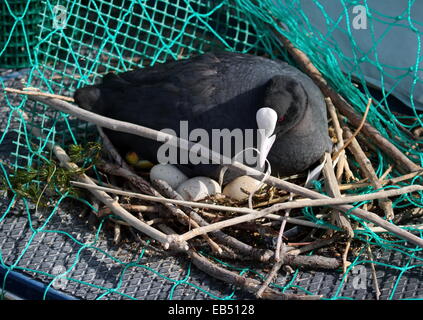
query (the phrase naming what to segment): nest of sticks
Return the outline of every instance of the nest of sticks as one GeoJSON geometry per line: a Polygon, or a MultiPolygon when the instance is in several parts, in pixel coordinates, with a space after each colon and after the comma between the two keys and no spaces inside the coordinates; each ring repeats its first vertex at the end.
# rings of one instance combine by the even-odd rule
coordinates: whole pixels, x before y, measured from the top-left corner
{"type": "MultiPolygon", "coordinates": [[[[273,299],[320,299],[320,296],[279,292],[269,286],[281,268],[286,272],[292,272],[292,268],[339,269],[345,272],[349,264],[348,257],[365,246],[371,261],[371,247],[365,242],[354,239],[354,230],[360,227],[351,217],[356,216],[370,223],[373,232],[381,232],[386,239],[404,239],[423,248],[423,240],[400,226],[418,220],[423,214],[422,209],[418,208],[401,212],[393,212],[392,198],[407,193],[420,197],[423,187],[419,185],[400,187],[400,183],[411,179],[423,173],[422,169],[381,135],[376,129],[365,121],[371,104],[369,100],[364,116],[358,115],[350,105],[326,83],[323,77],[303,53],[292,45],[286,38],[275,32],[297,63],[316,83],[326,97],[330,135],[336,147],[332,154],[327,153],[321,160],[323,191],[330,196],[305,187],[305,175],[279,178],[268,176],[263,187],[254,194],[251,209],[245,201],[236,201],[221,194],[209,197],[199,202],[186,201],[164,181],[149,181],[148,171],[138,172],[124,161],[104,134],[101,127],[109,127],[150,138],[158,138],[154,130],[101,117],[67,103],[72,99],[38,92],[9,89],[5,91],[28,95],[31,99],[97,124],[106,152],[95,167],[110,181],[100,187],[89,171],[81,171],[61,147],[53,144],[48,145],[62,167],[74,172],[71,186],[89,191],[92,203],[98,210],[91,215],[96,218],[107,218],[107,224],[112,230],[115,243],[135,240],[156,251],[185,255],[192,260],[193,264],[211,276],[251,292],[258,298],[273,299]],[[235,273],[218,264],[202,252],[227,261],[255,263],[268,272],[266,279],[262,281],[235,273]],[[377,176],[369,155],[379,149],[391,159],[391,165],[381,177],[377,176]],[[327,224],[311,222],[303,215],[305,207],[313,207],[316,216],[327,224]],[[364,194],[359,193],[362,188],[371,187],[378,190],[391,185],[398,188],[364,194]],[[395,169],[404,174],[394,179],[387,179],[388,174],[395,169]],[[362,206],[353,208],[350,204],[365,201],[362,206]]],[[[249,168],[235,162],[230,168],[246,174],[253,172],[249,168]]],[[[421,139],[421,130],[407,133],[416,141],[421,139]]],[[[43,137],[35,127],[32,132],[36,136],[43,137]]],[[[376,298],[380,295],[375,277],[376,298]]]]}

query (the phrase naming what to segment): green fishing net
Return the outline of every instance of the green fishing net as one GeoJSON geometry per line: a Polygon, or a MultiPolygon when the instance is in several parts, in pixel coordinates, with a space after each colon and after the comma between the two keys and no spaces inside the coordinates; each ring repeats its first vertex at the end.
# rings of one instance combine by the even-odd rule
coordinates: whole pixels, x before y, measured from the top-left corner
{"type": "MultiPolygon", "coordinates": [[[[2,88],[17,87],[30,87],[70,97],[77,88],[94,83],[105,73],[126,71],[214,50],[228,50],[283,59],[295,65],[269,26],[274,26],[307,55],[333,88],[344,96],[359,114],[363,114],[369,97],[374,99],[367,119],[374,127],[419,166],[423,166],[422,142],[410,133],[422,127],[423,100],[421,37],[423,29],[422,4],[412,0],[380,2],[367,0],[308,1],[186,0],[71,0],[67,1],[45,0],[0,0],[0,81],[2,88]]],[[[129,261],[99,247],[98,242],[103,230],[102,222],[90,239],[79,239],[64,231],[52,229],[50,225],[67,198],[77,199],[89,205],[89,200],[60,187],[60,180],[48,190],[53,200],[46,217],[40,224],[33,221],[34,209],[29,200],[12,187],[17,170],[28,170],[35,165],[45,165],[47,178],[57,168],[46,165],[51,157],[47,146],[50,141],[65,147],[74,144],[82,144],[97,134],[94,126],[30,100],[25,96],[7,92],[0,94],[1,122],[0,147],[12,135],[11,150],[1,160],[2,185],[9,187],[7,202],[0,213],[0,232],[13,217],[13,211],[18,202],[23,206],[22,214],[28,221],[26,241],[21,242],[13,254],[5,247],[0,247],[0,265],[8,270],[29,272],[43,277],[50,287],[60,279],[93,289],[97,299],[119,297],[136,298],[121,286],[129,270],[143,270],[147,277],[154,276],[172,286],[167,298],[172,299],[175,288],[184,285],[202,292],[206,298],[232,299],[233,293],[219,295],[208,287],[191,282],[189,263],[182,273],[182,278],[173,278],[164,272],[150,267],[143,251],[129,261]],[[21,262],[40,234],[62,234],[77,245],[78,253],[69,265],[59,272],[53,273],[47,268],[26,268],[21,262]],[[81,280],[72,275],[88,250],[107,259],[118,271],[118,279],[112,286],[102,286],[95,281],[81,280]],[[33,127],[40,129],[44,138],[36,138],[30,133],[33,127]]],[[[407,277],[422,279],[422,250],[394,236],[374,232],[367,222],[351,216],[359,227],[355,232],[356,238],[400,259],[400,263],[368,257],[366,249],[357,252],[346,272],[326,295],[329,299],[354,298],[354,291],[345,296],[343,289],[349,278],[354,278],[354,271],[372,262],[376,269],[396,271],[384,296],[393,299],[400,284],[407,277]]],[[[423,208],[422,193],[400,195],[393,204],[396,211],[423,208]]],[[[315,295],[314,289],[302,287],[297,269],[283,285],[274,283],[272,287],[283,291],[295,290],[315,295]]],[[[370,156],[379,178],[392,164],[387,156],[377,150],[370,156]]],[[[310,221],[324,223],[316,215],[317,211],[307,207],[303,213],[310,221]]],[[[228,268],[241,274],[256,272],[247,268],[240,268],[215,260],[228,268]]],[[[419,176],[398,185],[422,184],[419,176]]],[[[401,173],[394,167],[385,178],[397,178],[401,173]]],[[[406,228],[422,237],[422,230],[418,225],[406,228]]],[[[360,192],[367,193],[375,190],[365,186],[360,192]]],[[[27,181],[36,180],[38,176],[34,175],[27,181]]],[[[264,278],[262,272],[255,277],[264,278]]]]}

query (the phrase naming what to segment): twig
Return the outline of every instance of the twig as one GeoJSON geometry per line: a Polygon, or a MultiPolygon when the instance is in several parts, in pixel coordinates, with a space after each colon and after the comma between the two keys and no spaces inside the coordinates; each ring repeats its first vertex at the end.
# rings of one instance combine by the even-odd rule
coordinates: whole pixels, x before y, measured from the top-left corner
{"type": "Polygon", "coordinates": [[[116,219],[110,217],[109,220],[110,221],[114,223],[115,224],[117,224],[125,226],[130,227],[131,225],[124,221],[116,219]]]}
{"type": "Polygon", "coordinates": [[[163,218],[154,218],[145,222],[147,223],[145,224],[152,225],[165,222],[166,220],[163,218]]]}
{"type": "MultiPolygon", "coordinates": [[[[107,118],[74,106],[66,102],[61,100],[37,96],[29,96],[34,100],[50,105],[59,110],[76,116],[83,119],[111,129],[141,136],[158,141],[158,140],[165,141],[176,147],[181,146],[185,148],[186,144],[180,143],[181,139],[169,134],[134,124],[107,118]]],[[[229,159],[201,145],[197,145],[201,155],[208,154],[213,163],[222,163],[222,160],[230,164],[226,165],[240,174],[253,176],[254,178],[259,180],[263,179],[266,184],[277,187],[292,193],[315,199],[326,199],[328,197],[312,190],[307,189],[277,178],[272,176],[266,177],[265,173],[259,171],[235,161],[231,163],[229,159]]],[[[378,225],[384,226],[390,231],[400,237],[406,238],[411,242],[423,248],[423,240],[390,224],[387,225],[385,220],[373,213],[347,205],[336,205],[337,208],[345,212],[348,212],[362,219],[368,220],[378,225]]],[[[189,146],[185,149],[189,151],[193,143],[186,140],[185,141],[189,146]]]]}
{"type": "Polygon", "coordinates": [[[359,134],[363,127],[366,121],[367,116],[370,109],[370,107],[372,103],[372,99],[369,99],[366,107],[365,112],[361,121],[359,125],[353,134],[348,139],[343,145],[341,149],[336,152],[332,157],[332,160],[334,160],[338,157],[340,153],[346,149],[355,137],[359,134]]]}
{"type": "MultiPolygon", "coordinates": [[[[95,189],[96,185],[84,174],[82,174],[77,177],[83,184],[90,185],[93,187],[90,191],[94,196],[107,206],[118,216],[135,228],[156,240],[162,243],[165,249],[175,246],[175,248],[186,249],[186,244],[178,238],[169,237],[155,229],[140,221],[123,208],[112,198],[106,193],[95,189]]],[[[53,146],[53,151],[58,159],[60,160],[62,166],[66,167],[68,169],[73,170],[77,169],[76,165],[70,162],[70,160],[63,149],[57,146],[53,146]]]]}
{"type": "Polygon", "coordinates": [[[280,203],[285,201],[289,199],[289,196],[284,196],[282,197],[274,198],[270,200],[270,199],[253,205],[253,207],[254,209],[266,206],[277,203],[280,203]]]}
{"type": "MultiPolygon", "coordinates": [[[[340,191],[353,190],[367,187],[372,185],[368,182],[357,182],[355,183],[342,184],[340,185],[339,186],[340,191]]],[[[366,181],[369,179],[366,179],[368,178],[360,180],[361,181],[366,181]]]]}
{"type": "MultiPolygon", "coordinates": [[[[300,267],[304,268],[321,269],[327,269],[331,270],[339,268],[341,264],[337,259],[333,258],[329,258],[317,255],[307,256],[300,256],[294,252],[297,250],[293,250],[286,253],[280,255],[284,257],[276,262],[262,286],[256,294],[256,296],[260,298],[263,291],[269,286],[271,282],[276,276],[278,272],[283,265],[288,265],[296,268],[300,267]]],[[[326,241],[326,244],[330,242],[331,243],[333,241],[326,241]]],[[[283,250],[287,248],[285,245],[282,249],[283,250]]],[[[320,245],[324,243],[323,240],[320,245]]],[[[333,236],[332,240],[335,238],[333,236]]]]}
{"type": "MultiPolygon", "coordinates": [[[[412,224],[410,225],[398,225],[398,227],[403,228],[415,229],[417,233],[418,232],[422,232],[419,230],[423,230],[423,224],[412,224]]],[[[387,231],[383,228],[379,227],[370,227],[372,228],[367,228],[370,229],[372,232],[377,233],[384,233],[387,231]]],[[[359,228],[355,229],[357,230],[366,230],[365,228],[361,227],[359,228]]],[[[412,230],[409,230],[409,232],[412,232],[412,230]]]]}
{"type": "Polygon", "coordinates": [[[150,244],[149,242],[144,240],[140,237],[139,233],[136,232],[135,229],[131,228],[129,230],[132,235],[135,239],[135,240],[150,250],[151,250],[162,255],[170,256],[170,252],[168,251],[164,251],[150,244]]]}
{"type": "MultiPolygon", "coordinates": [[[[333,168],[332,160],[330,154],[326,152],[325,156],[326,160],[323,170],[323,174],[325,178],[325,183],[328,194],[332,197],[337,198],[341,197],[341,193],[339,189],[338,182],[335,175],[333,168]]],[[[331,219],[332,223],[344,230],[349,238],[352,238],[354,235],[354,233],[350,223],[347,217],[342,214],[338,209],[332,209],[331,219]]]]}
{"type": "MultiPolygon", "coordinates": [[[[253,213],[257,211],[255,210],[243,207],[233,207],[206,203],[172,199],[166,198],[161,195],[156,196],[143,194],[139,193],[126,191],[118,189],[100,186],[94,186],[76,181],[71,181],[70,183],[75,186],[87,189],[92,189],[104,191],[119,195],[122,195],[130,197],[136,198],[147,201],[156,202],[164,204],[167,203],[189,207],[193,207],[204,208],[208,209],[232,212],[245,213],[253,213]]],[[[120,174],[117,172],[124,172],[123,168],[116,168],[116,171],[111,171],[116,174],[120,174]]]]}
{"type": "Polygon", "coordinates": [[[342,266],[343,272],[345,275],[348,266],[347,263],[348,254],[350,249],[351,243],[351,238],[348,238],[346,244],[344,251],[342,255],[342,266]]]}
{"type": "Polygon", "coordinates": [[[173,229],[166,225],[161,223],[159,223],[158,226],[158,228],[168,235],[172,235],[177,236],[177,234],[173,229]]]}
{"type": "Polygon", "coordinates": [[[288,251],[288,254],[292,256],[296,255],[300,255],[300,254],[327,246],[333,243],[334,241],[339,239],[338,237],[334,236],[330,237],[332,238],[324,239],[319,239],[310,244],[297,249],[295,249],[288,251]]]}
{"type": "MultiPolygon", "coordinates": [[[[374,285],[376,300],[379,300],[381,295],[381,292],[378,284],[376,271],[374,263],[370,263],[370,264],[372,271],[372,276],[374,285]]],[[[373,261],[373,256],[371,248],[368,242],[367,245],[367,249],[368,255],[370,260],[373,261]]]]}
{"type": "Polygon", "coordinates": [[[131,204],[121,204],[122,207],[130,211],[142,212],[157,213],[158,211],[156,206],[137,205],[131,204]]]}
{"type": "MultiPolygon", "coordinates": [[[[288,220],[286,221],[291,224],[309,227],[314,228],[327,229],[327,230],[331,229],[335,229],[338,227],[333,227],[333,228],[320,224],[315,223],[305,219],[303,217],[295,218],[283,216],[276,214],[269,214],[264,217],[266,219],[274,220],[271,222],[264,223],[261,225],[266,226],[277,225],[284,220],[288,220]]],[[[199,216],[206,216],[210,218],[215,219],[219,217],[222,218],[222,215],[217,213],[208,212],[203,210],[201,210],[201,215],[199,216]]],[[[170,198],[175,199],[174,197],[170,196],[170,198]]],[[[185,210],[183,206],[182,208],[184,210],[185,210]]],[[[316,217],[318,216],[317,214],[316,217]]]]}
{"type": "Polygon", "coordinates": [[[292,255],[287,253],[284,258],[284,263],[293,267],[298,267],[314,269],[322,269],[333,270],[338,268],[341,266],[341,262],[335,258],[330,258],[322,256],[316,255],[307,256],[301,255],[292,255]]]}
{"type": "MultiPolygon", "coordinates": [[[[287,221],[288,217],[289,219],[290,209],[286,209],[285,212],[284,219],[281,224],[278,236],[277,243],[275,251],[275,259],[278,263],[282,258],[281,258],[284,248],[283,240],[283,235],[287,221]]],[[[293,197],[293,194],[290,194],[289,201],[292,201],[293,197]]],[[[279,269],[275,271],[277,272],[279,269]]]]}
{"type": "MultiPolygon", "coordinates": [[[[298,247],[309,245],[313,242],[289,242],[288,241],[287,246],[295,247],[299,246],[298,247]]],[[[294,248],[290,249],[293,250],[294,250],[294,248]]]]}
{"type": "MultiPolygon", "coordinates": [[[[423,170],[419,170],[405,175],[385,180],[380,181],[380,182],[383,186],[388,185],[394,185],[399,183],[400,182],[406,181],[414,178],[423,174],[423,170]]],[[[340,191],[356,189],[360,188],[364,188],[372,185],[371,183],[367,182],[360,182],[356,183],[346,184],[340,185],[340,191]]],[[[364,180],[368,180],[367,178],[364,180]]]]}
{"type": "MultiPolygon", "coordinates": [[[[339,183],[342,179],[342,175],[348,164],[345,151],[343,148],[344,144],[343,137],[343,133],[338,117],[336,110],[330,98],[326,97],[325,99],[328,112],[332,120],[333,125],[338,142],[337,143],[337,149],[341,151],[339,155],[339,160],[337,164],[337,169],[336,176],[339,183]]],[[[351,177],[346,177],[348,181],[351,177]]]]}
{"type": "MultiPolygon", "coordinates": [[[[132,169],[125,161],[117,151],[116,149],[101,127],[97,125],[97,129],[101,138],[102,138],[103,145],[103,149],[106,150],[118,165],[131,172],[134,173],[132,169]]],[[[154,192],[150,191],[150,195],[154,192]]],[[[144,184],[147,186],[147,183],[144,184]]]]}
{"type": "MultiPolygon", "coordinates": [[[[123,208],[129,211],[142,212],[156,213],[158,212],[157,207],[153,206],[138,205],[128,204],[120,204],[122,208],[123,208]]],[[[110,208],[107,207],[102,209],[100,214],[99,217],[103,217],[112,214],[112,212],[110,208]]]]}
{"type": "MultiPolygon", "coordinates": [[[[260,299],[263,293],[270,284],[271,282],[276,276],[280,269],[284,263],[284,252],[287,250],[283,242],[283,234],[285,229],[287,218],[289,217],[290,209],[286,209],[285,212],[284,219],[281,224],[277,240],[277,243],[275,251],[275,259],[276,263],[273,266],[266,279],[263,283],[260,289],[257,291],[256,296],[260,299]]],[[[291,201],[293,197],[293,194],[290,194],[289,201],[291,201]]]]}
{"type": "Polygon", "coordinates": [[[70,97],[55,94],[47,93],[35,90],[37,88],[25,88],[22,90],[11,88],[4,88],[5,92],[21,94],[22,95],[37,96],[41,96],[51,98],[59,99],[64,101],[73,102],[74,102],[74,99],[70,97]]]}
{"type": "Polygon", "coordinates": [[[269,284],[270,285],[274,278],[276,278],[277,274],[284,263],[284,259],[280,259],[276,261],[276,262],[272,267],[271,271],[268,274],[265,280],[258,291],[256,293],[256,297],[258,298],[262,298],[262,296],[266,289],[268,289],[269,284]]]}
{"type": "MultiPolygon", "coordinates": [[[[259,290],[261,283],[254,279],[244,277],[221,267],[211,262],[191,249],[187,252],[195,266],[204,272],[214,277],[215,278],[244,289],[251,293],[255,294],[259,290]]],[[[322,296],[308,295],[299,295],[280,292],[267,287],[262,294],[262,299],[283,300],[319,300],[322,296]]]]}
{"type": "MultiPolygon", "coordinates": [[[[361,147],[357,141],[353,136],[348,127],[344,127],[344,133],[347,138],[351,140],[351,145],[350,143],[349,148],[353,154],[353,155],[359,164],[361,169],[363,173],[369,180],[376,189],[380,189],[383,187],[378,178],[370,161],[365,154],[361,147]]],[[[385,213],[385,215],[388,220],[392,220],[394,217],[394,213],[391,201],[386,198],[382,199],[379,199],[379,204],[385,213]]]]}
{"type": "Polygon", "coordinates": [[[382,181],[386,179],[387,175],[393,170],[394,167],[391,163],[387,169],[381,176],[379,179],[382,184],[382,181]]]}
{"type": "Polygon", "coordinates": [[[350,180],[357,181],[358,181],[358,178],[356,178],[351,169],[348,161],[347,160],[347,156],[345,155],[344,167],[345,177],[347,182],[352,181],[350,180]]]}
{"type": "MultiPolygon", "coordinates": [[[[359,127],[362,121],[362,117],[356,113],[354,109],[343,97],[330,87],[319,70],[315,67],[305,53],[295,47],[291,41],[281,34],[282,33],[272,25],[270,27],[274,32],[277,37],[288,51],[297,63],[309,77],[313,80],[323,93],[326,96],[330,97],[333,103],[342,114],[347,117],[350,123],[355,127],[359,127]]],[[[397,166],[399,168],[406,172],[414,171],[422,169],[408,158],[396,147],[387,139],[380,134],[377,129],[376,129],[367,122],[363,126],[361,131],[375,142],[381,150],[393,160],[397,166]]]]}
{"type": "Polygon", "coordinates": [[[274,214],[268,214],[264,217],[273,220],[283,221],[285,220],[289,223],[313,228],[328,229],[326,230],[332,229],[322,224],[317,224],[310,221],[297,218],[282,216],[274,214]]]}
{"type": "MultiPolygon", "coordinates": [[[[203,234],[248,221],[264,217],[270,213],[281,210],[306,207],[311,206],[324,206],[328,205],[350,203],[369,200],[373,200],[423,190],[423,186],[419,185],[413,185],[397,189],[381,191],[362,195],[348,196],[340,198],[331,198],[312,200],[301,200],[280,204],[276,204],[270,207],[260,211],[252,210],[248,208],[240,208],[177,200],[155,197],[98,186],[91,185],[74,181],[70,181],[72,185],[84,188],[90,188],[138,198],[149,201],[164,202],[168,202],[180,205],[204,208],[211,208],[217,210],[247,213],[239,217],[229,219],[191,230],[181,236],[181,240],[188,240],[199,235],[203,234]]],[[[380,218],[375,214],[362,210],[368,214],[361,218],[375,223],[400,237],[418,245],[423,247],[423,240],[408,232],[399,228],[393,224],[380,218]]]]}
{"type": "Polygon", "coordinates": [[[383,185],[388,184],[396,184],[403,181],[409,180],[415,177],[420,176],[423,174],[423,169],[421,169],[421,170],[410,173],[399,177],[393,178],[386,180],[382,181],[382,183],[383,185]]]}

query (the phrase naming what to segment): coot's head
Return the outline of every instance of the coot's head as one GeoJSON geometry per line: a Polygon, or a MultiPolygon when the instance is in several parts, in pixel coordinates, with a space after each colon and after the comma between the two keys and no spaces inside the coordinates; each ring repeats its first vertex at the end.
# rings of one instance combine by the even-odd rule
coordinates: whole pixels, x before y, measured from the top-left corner
{"type": "Polygon", "coordinates": [[[267,86],[264,98],[264,106],[257,111],[256,118],[258,129],[264,130],[264,134],[260,136],[258,144],[259,156],[259,162],[260,168],[264,168],[265,161],[270,150],[277,137],[284,134],[290,130],[295,130],[295,126],[303,119],[307,106],[308,100],[307,95],[301,83],[297,81],[292,77],[282,76],[276,76],[270,80],[267,86]]]}
{"type": "Polygon", "coordinates": [[[266,89],[264,99],[264,106],[273,109],[276,113],[277,118],[274,133],[277,135],[281,135],[292,129],[303,119],[308,103],[308,96],[302,84],[293,77],[283,76],[274,76],[269,82],[266,89]]]}
{"type": "Polygon", "coordinates": [[[89,86],[78,89],[74,94],[74,100],[77,105],[82,108],[86,110],[94,112],[99,114],[103,114],[105,108],[100,89],[95,85],[93,86],[89,86]]]}

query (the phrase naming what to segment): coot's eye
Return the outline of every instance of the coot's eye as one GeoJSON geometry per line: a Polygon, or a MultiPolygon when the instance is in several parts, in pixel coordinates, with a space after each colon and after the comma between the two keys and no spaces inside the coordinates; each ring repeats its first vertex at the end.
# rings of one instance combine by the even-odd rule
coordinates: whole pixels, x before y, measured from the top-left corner
{"type": "Polygon", "coordinates": [[[285,120],[285,116],[284,115],[279,117],[277,122],[280,123],[284,121],[285,120]]]}

